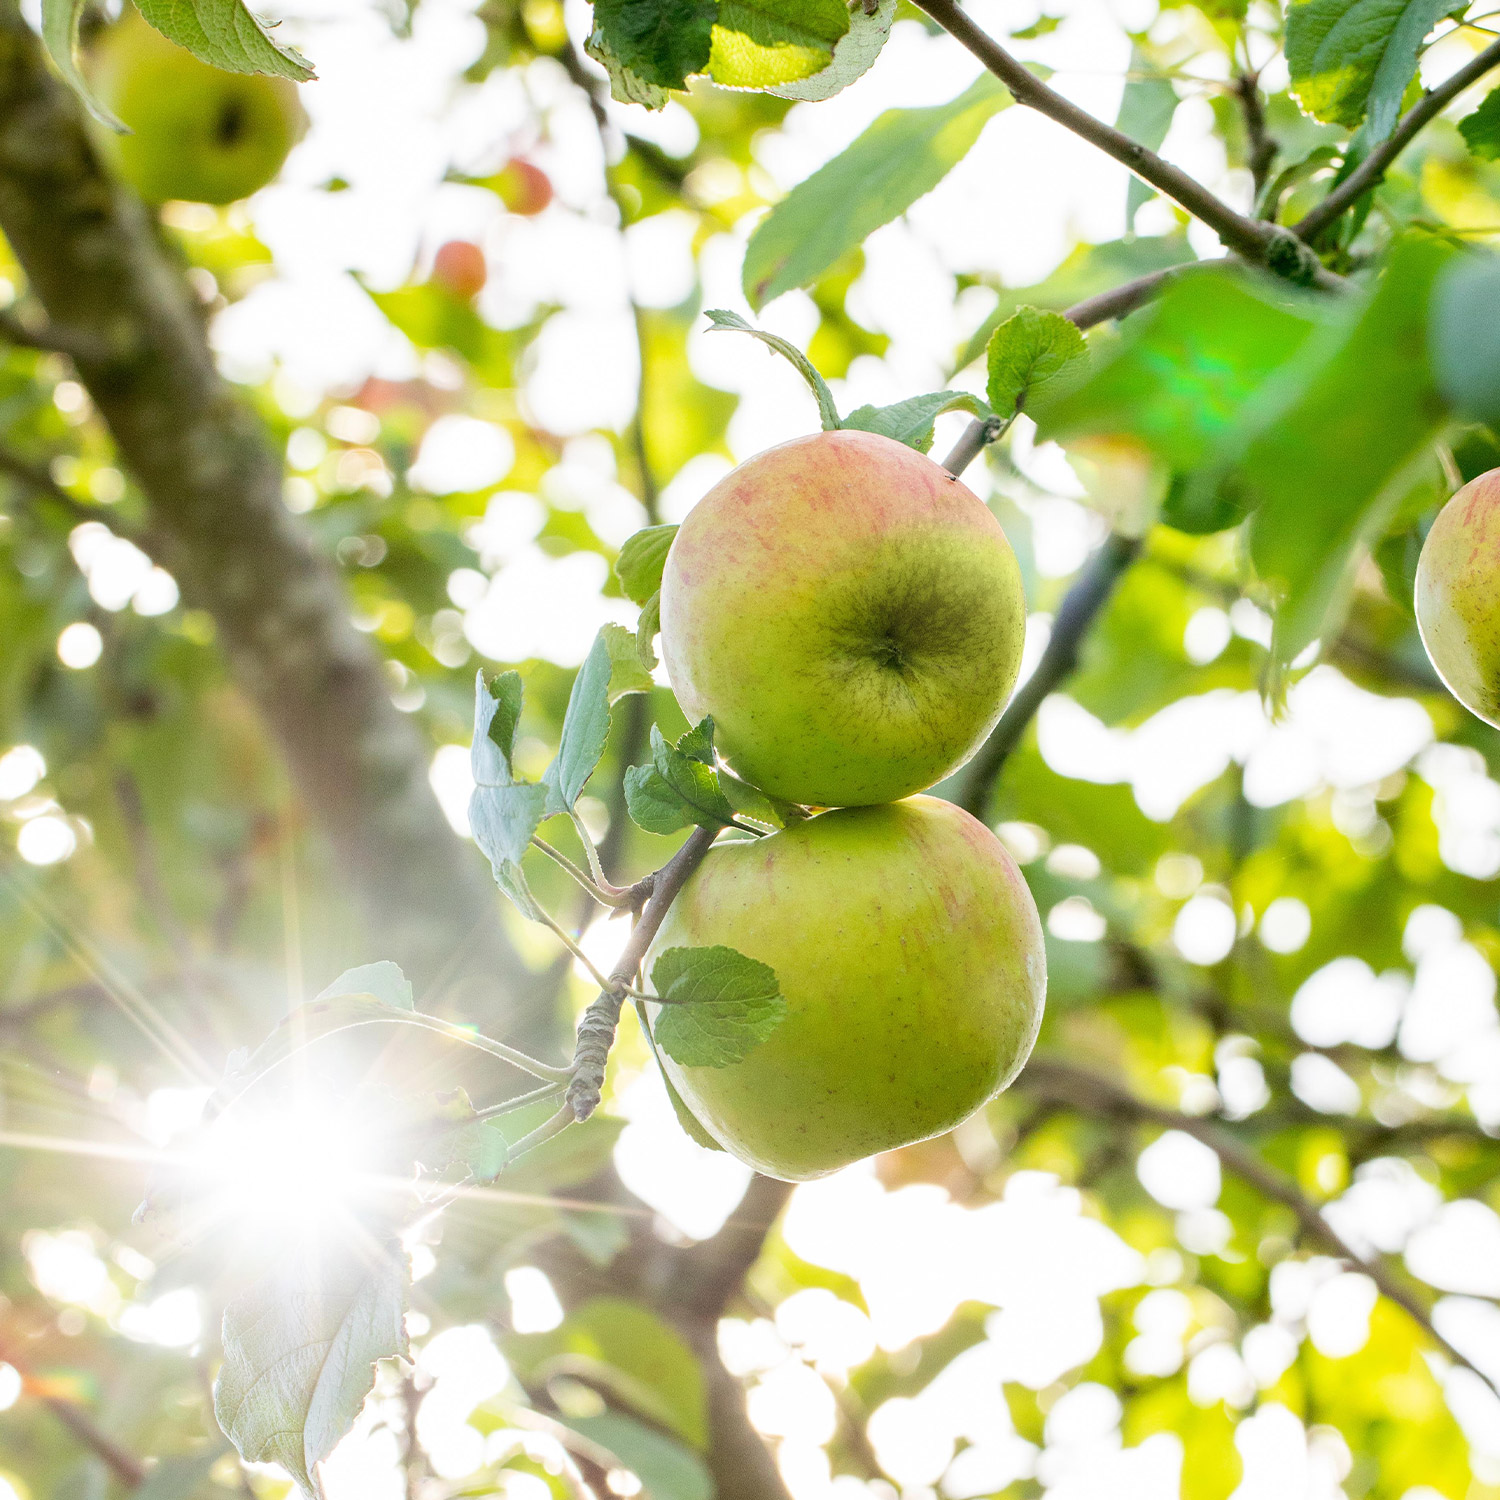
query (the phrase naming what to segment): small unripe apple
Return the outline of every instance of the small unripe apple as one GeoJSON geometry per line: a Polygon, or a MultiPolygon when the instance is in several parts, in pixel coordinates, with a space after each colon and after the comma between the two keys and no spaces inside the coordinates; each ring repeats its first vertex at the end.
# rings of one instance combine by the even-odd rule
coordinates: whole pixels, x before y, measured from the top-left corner
{"type": "Polygon", "coordinates": [[[547,174],[533,163],[518,157],[511,160],[489,180],[509,211],[517,215],[532,216],[539,214],[551,203],[553,196],[552,184],[547,174]]]}
{"type": "MultiPolygon", "coordinates": [[[[867,1156],[950,1131],[1011,1082],[1029,1055],[1040,1024],[1046,989],[1044,942],[1036,907],[1020,870],[990,829],[953,804],[921,795],[895,804],[828,812],[762,839],[716,844],[673,903],[646,959],[647,976],[657,955],[678,946],[729,946],[774,968],[788,1009],[784,1021],[740,1061],[723,1067],[682,1066],[663,1054],[663,1065],[687,1107],[723,1147],[761,1173],[793,1182],[817,1178],[867,1156]]],[[[647,1005],[653,1021],[663,1007],[647,1005]]]]}
{"type": "Polygon", "coordinates": [[[487,278],[487,266],[483,250],[471,241],[453,240],[442,245],[435,255],[431,276],[433,281],[461,300],[470,301],[483,289],[487,278]]]}
{"type": "Polygon", "coordinates": [[[1435,669],[1454,696],[1476,716],[1500,728],[1500,469],[1494,469],[1470,481],[1449,500],[1437,517],[1423,544],[1416,571],[1415,610],[1421,637],[1435,669]]]}
{"type": "Polygon", "coordinates": [[[1000,525],[975,495],[937,463],[899,442],[866,432],[839,429],[779,445],[740,465],[689,512],[670,548],[661,590],[662,655],[675,695],[691,723],[711,714],[721,750],[741,775],[779,798],[809,805],[848,806],[893,801],[934,784],[964,762],[991,731],[1017,679],[1025,630],[1024,594],[1018,563],[1000,525]]]}
{"type": "Polygon", "coordinates": [[[167,39],[127,6],[128,14],[103,36],[90,67],[99,97],[133,132],[126,136],[106,135],[105,145],[123,178],[148,202],[183,200],[225,205],[248,196],[273,180],[306,125],[294,82],[286,78],[226,72],[207,65],[167,39]]]}

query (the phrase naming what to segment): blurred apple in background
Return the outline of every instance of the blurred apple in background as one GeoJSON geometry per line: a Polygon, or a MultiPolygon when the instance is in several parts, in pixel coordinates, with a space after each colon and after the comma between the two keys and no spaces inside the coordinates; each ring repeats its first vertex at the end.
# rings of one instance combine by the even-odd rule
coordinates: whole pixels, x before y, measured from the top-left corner
{"type": "Polygon", "coordinates": [[[471,241],[453,240],[442,245],[435,255],[430,279],[461,300],[470,302],[483,288],[487,279],[487,266],[483,250],[471,241]]]}
{"type": "Polygon", "coordinates": [[[485,180],[511,213],[526,216],[538,215],[551,203],[553,196],[552,183],[544,171],[524,158],[517,157],[512,159],[496,173],[485,180]]]}

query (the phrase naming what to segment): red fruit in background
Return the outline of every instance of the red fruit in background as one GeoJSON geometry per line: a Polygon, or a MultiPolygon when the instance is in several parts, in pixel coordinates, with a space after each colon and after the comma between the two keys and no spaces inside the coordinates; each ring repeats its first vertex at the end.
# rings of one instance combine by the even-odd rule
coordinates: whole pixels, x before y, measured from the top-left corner
{"type": "Polygon", "coordinates": [[[431,280],[462,300],[471,300],[483,289],[487,278],[487,268],[484,253],[477,244],[462,240],[453,240],[442,245],[435,255],[431,276],[431,280]]]}
{"type": "Polygon", "coordinates": [[[549,177],[539,167],[521,158],[514,158],[489,179],[488,183],[501,199],[509,211],[518,215],[529,216],[541,213],[552,202],[553,190],[549,177]]]}

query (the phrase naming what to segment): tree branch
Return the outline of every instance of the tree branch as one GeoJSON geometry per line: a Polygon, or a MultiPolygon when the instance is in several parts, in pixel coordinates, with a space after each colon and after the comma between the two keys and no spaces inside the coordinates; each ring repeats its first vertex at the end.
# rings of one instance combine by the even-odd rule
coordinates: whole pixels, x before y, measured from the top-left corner
{"type": "MultiPolygon", "coordinates": [[[[428,750],[415,723],[394,709],[378,653],[352,626],[341,580],[281,500],[281,462],[253,410],[217,374],[192,289],[162,251],[144,208],[103,171],[78,102],[48,68],[15,0],[0,0],[0,225],[53,325],[89,340],[74,353],[79,374],[149,504],[157,559],[173,573],[188,604],[211,612],[235,675],[280,744],[302,795],[334,846],[337,861],[381,946],[423,986],[457,953],[465,977],[516,999],[523,975],[496,916],[498,901],[476,855],[451,833],[428,783],[428,750]]],[[[556,1045],[551,1018],[531,1016],[526,1039],[531,1051],[556,1045]]]]}
{"type": "Polygon", "coordinates": [[[1312,242],[1362,196],[1380,182],[1390,166],[1417,134],[1457,97],[1491,70],[1500,67],[1500,40],[1476,55],[1470,63],[1427,93],[1400,121],[1390,137],[1373,149],[1365,159],[1315,207],[1291,228],[1303,242],[1312,242]]]}
{"type": "Polygon", "coordinates": [[[55,506],[75,521],[100,519],[98,513],[78,500],[53,478],[48,469],[25,458],[4,447],[0,447],[0,473],[9,478],[34,495],[55,506]]]}
{"type": "Polygon", "coordinates": [[[42,352],[62,354],[70,358],[85,357],[98,357],[104,352],[97,342],[87,337],[52,325],[38,327],[23,319],[14,309],[0,309],[0,340],[16,346],[42,352]]]}
{"type": "Polygon", "coordinates": [[[131,1490],[138,1488],[145,1482],[148,1471],[143,1463],[100,1429],[89,1413],[81,1404],[65,1398],[49,1395],[42,1398],[43,1402],[75,1439],[97,1456],[104,1464],[117,1482],[131,1490]]]}
{"type": "Polygon", "coordinates": [[[957,776],[952,799],[974,815],[982,817],[992,784],[1045,698],[1075,670],[1084,636],[1110,597],[1118,581],[1141,550],[1141,540],[1111,533],[1065,596],[1055,618],[1050,639],[1033,673],[1017,690],[989,738],[957,776]]]}
{"type": "Polygon", "coordinates": [[[1227,1170],[1294,1214],[1308,1240],[1367,1273],[1385,1297],[1403,1309],[1455,1362],[1474,1373],[1499,1394],[1494,1381],[1435,1329],[1431,1309],[1384,1257],[1365,1258],[1336,1230],[1316,1204],[1289,1180],[1216,1122],[1145,1101],[1103,1075],[1051,1057],[1034,1055],[1020,1077],[1023,1085],[1089,1115],[1118,1118],[1182,1131],[1211,1148],[1227,1170]]]}
{"type": "Polygon", "coordinates": [[[1017,102],[1034,109],[1090,142],[1213,229],[1229,250],[1293,282],[1333,289],[1343,286],[1343,279],[1324,269],[1305,244],[1287,229],[1242,215],[1186,173],[1136,141],[1084,111],[1040,81],[961,10],[955,0],[914,0],[915,4],[949,32],[1007,86],[1017,102]]]}

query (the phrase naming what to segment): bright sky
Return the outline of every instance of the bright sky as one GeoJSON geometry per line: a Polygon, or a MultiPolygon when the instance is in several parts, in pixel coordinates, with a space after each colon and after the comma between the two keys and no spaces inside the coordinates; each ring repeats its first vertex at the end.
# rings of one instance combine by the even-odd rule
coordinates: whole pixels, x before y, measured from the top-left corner
{"type": "MultiPolygon", "coordinates": [[[[472,88],[455,81],[483,42],[470,0],[424,0],[404,42],[368,0],[288,0],[286,34],[316,60],[322,81],[302,91],[313,125],[285,172],[244,210],[275,256],[275,274],[219,317],[212,334],[226,371],[245,379],[275,378],[290,410],[417,367],[420,357],[383,320],[350,276],[393,288],[455,235],[481,241],[494,271],[481,307],[501,327],[556,303],[524,378],[523,402],[538,422],[574,439],[549,483],[581,505],[602,537],[622,541],[643,519],[592,428],[619,428],[632,414],[637,369],[629,300],[672,306],[692,289],[691,222],[669,214],[617,234],[589,112],[556,65],[543,61],[472,88]],[[491,169],[516,149],[528,150],[553,178],[558,200],[535,220],[505,217],[489,193],[442,182],[446,169],[491,169]]],[[[1248,1409],[1289,1363],[1303,1335],[1330,1356],[1355,1352],[1367,1338],[1373,1284],[1319,1259],[1277,1268],[1272,1320],[1235,1340],[1204,1332],[1172,1251],[1143,1260],[1050,1176],[1018,1173],[1001,1203],[966,1210],[933,1185],[886,1190],[863,1165],[796,1191],[784,1230],[798,1256],[856,1279],[869,1315],[823,1290],[796,1293],[769,1319],[726,1321],[720,1337],[729,1365],[751,1379],[751,1417],[775,1440],[794,1500],[859,1500],[856,1480],[831,1481],[823,1448],[836,1420],[830,1388],[877,1346],[892,1351],[939,1328],[965,1299],[992,1306],[985,1337],[918,1395],[881,1406],[869,1433],[882,1465],[908,1496],[966,1500],[1035,1474],[1050,1500],[1162,1500],[1177,1495],[1183,1448],[1171,1434],[1123,1447],[1118,1399],[1100,1385],[1080,1384],[1051,1407],[1041,1450],[1013,1432],[1000,1383],[1043,1388],[1091,1357],[1101,1340],[1100,1295],[1149,1283],[1126,1359],[1143,1376],[1188,1368],[1192,1399],[1248,1409]]],[[[1386,777],[1412,771],[1435,788],[1444,862],[1478,879],[1500,874],[1500,791],[1474,753],[1438,744],[1419,704],[1373,697],[1324,666],[1297,685],[1285,721],[1270,724],[1254,696],[1225,690],[1176,703],[1133,731],[1107,728],[1063,694],[1042,706],[1040,748],[1055,770],[1087,781],[1128,783],[1145,815],[1162,821],[1232,761],[1244,765],[1248,799],[1268,807],[1335,788],[1355,821],[1386,777]]],[[[884,359],[860,359],[836,390],[842,406],[940,388],[952,349],[989,311],[986,292],[954,300],[954,273],[989,269],[1017,285],[1044,277],[1077,241],[1113,239],[1124,230],[1125,172],[1040,118],[1015,108],[995,118],[968,159],[905,219],[874,234],[850,307],[893,341],[884,359]]],[[[1500,1128],[1500,1032],[1491,970],[1448,913],[1431,906],[1412,916],[1403,970],[1378,975],[1352,955],[1320,969],[1297,996],[1291,1019],[1308,1045],[1397,1043],[1467,1094],[1478,1116],[1500,1128]]],[[[456,573],[450,590],[470,644],[488,658],[580,662],[599,624],[622,609],[601,596],[602,558],[550,558],[533,541],[544,516],[535,498],[501,490],[474,536],[480,566],[456,573]]],[[[1408,1166],[1370,1161],[1330,1211],[1349,1238],[1394,1252],[1441,1293],[1439,1326],[1500,1379],[1500,1313],[1479,1298],[1500,1295],[1500,1218],[1475,1201],[1446,1205],[1408,1166]]],[[[787,189],[845,145],[885,107],[947,101],[972,79],[977,64],[955,43],[900,24],[874,72],[829,103],[798,106],[756,149],[768,182],[787,189]]],[[[684,1137],[653,1074],[624,1088],[620,1174],[683,1235],[708,1237],[740,1201],[748,1172],[684,1137]]],[[[510,1376],[488,1333],[450,1328],[425,1341],[419,1361],[433,1382],[418,1425],[437,1475],[461,1478],[517,1435],[482,1436],[465,1418],[510,1376]]],[[[107,1318],[128,1337],[180,1348],[199,1336],[196,1292],[122,1302],[86,1232],[29,1235],[24,1249],[45,1294],[107,1318]]],[[[1053,84],[1096,114],[1113,117],[1129,56],[1128,28],[1181,26],[1151,0],[1074,0],[1060,29],[1020,50],[1057,68],[1053,84]]],[[[1246,1475],[1233,1500],[1318,1500],[1337,1494],[1351,1457],[1338,1436],[1267,1404],[1238,1429],[1246,1475]]],[[[729,437],[737,459],[813,427],[811,400],[791,369],[732,340],[695,337],[690,351],[700,378],[741,395],[729,437]]],[[[1223,1242],[1218,1161],[1190,1136],[1168,1132],[1140,1155],[1140,1181],[1177,1216],[1182,1244],[1207,1250],[1223,1242]]],[[[1024,497],[1044,575],[1071,573],[1100,533],[1060,452],[1019,450],[1035,488],[1024,497]]],[[[47,794],[39,753],[0,746],[0,801],[24,858],[41,865],[67,859],[88,832],[47,794]]],[[[171,580],[99,525],[75,531],[72,549],[100,606],[160,614],[176,602],[171,580]]],[[[497,425],[449,416],[427,434],[416,477],[435,491],[503,481],[514,451],[497,425]]],[[[329,1468],[330,1500],[398,1500],[394,1443],[377,1399],[329,1468]]],[[[1157,880],[1181,904],[1173,940],[1191,963],[1221,958],[1242,919],[1179,858],[1157,880]]],[[[1186,96],[1164,152],[1239,203],[1248,191],[1206,132],[1207,102],[1186,96]]],[[[1500,1482],[1500,1403],[1463,1371],[1449,1377],[1452,1406],[1500,1482]]],[[[748,222],[708,243],[697,266],[709,305],[748,311],[737,287],[748,222]]],[[[1197,1101],[1248,1115],[1266,1098],[1254,1057],[1225,1055],[1197,1101]]],[[[1250,608],[1195,615],[1183,651],[1202,662],[1267,624],[1250,608]]],[[[1352,1083],[1329,1059],[1310,1052],[1294,1070],[1294,1087],[1313,1108],[1346,1108],[1352,1083]]],[[[520,1321],[540,1329],[559,1315],[545,1276],[531,1270],[508,1283],[520,1321]]],[[[1289,897],[1260,918],[1266,946],[1292,952],[1308,939],[1308,909],[1289,897]]],[[[658,117],[614,111],[633,130],[681,150],[696,127],[675,104],[658,117]]],[[[765,311],[761,324],[802,342],[817,323],[810,299],[793,292],[765,311]]],[[[440,753],[433,781],[457,827],[468,795],[466,754],[440,753]]],[[[1057,937],[1097,942],[1104,920],[1078,896],[1048,916],[1057,937]]],[[[678,519],[725,468],[705,457],[671,484],[665,508],[678,519]]],[[[73,625],[57,645],[66,666],[87,671],[99,657],[99,633],[73,625]]],[[[1002,0],[972,0],[975,17],[1005,31],[1030,19],[1002,0]]],[[[587,4],[568,0],[571,35],[587,33],[587,4]]],[[[515,1475],[514,1500],[542,1500],[542,1485],[515,1475]]],[[[1048,622],[1036,617],[1027,655],[1034,662],[1048,622]]],[[[168,1125],[184,1100],[151,1101],[168,1125]]]]}

